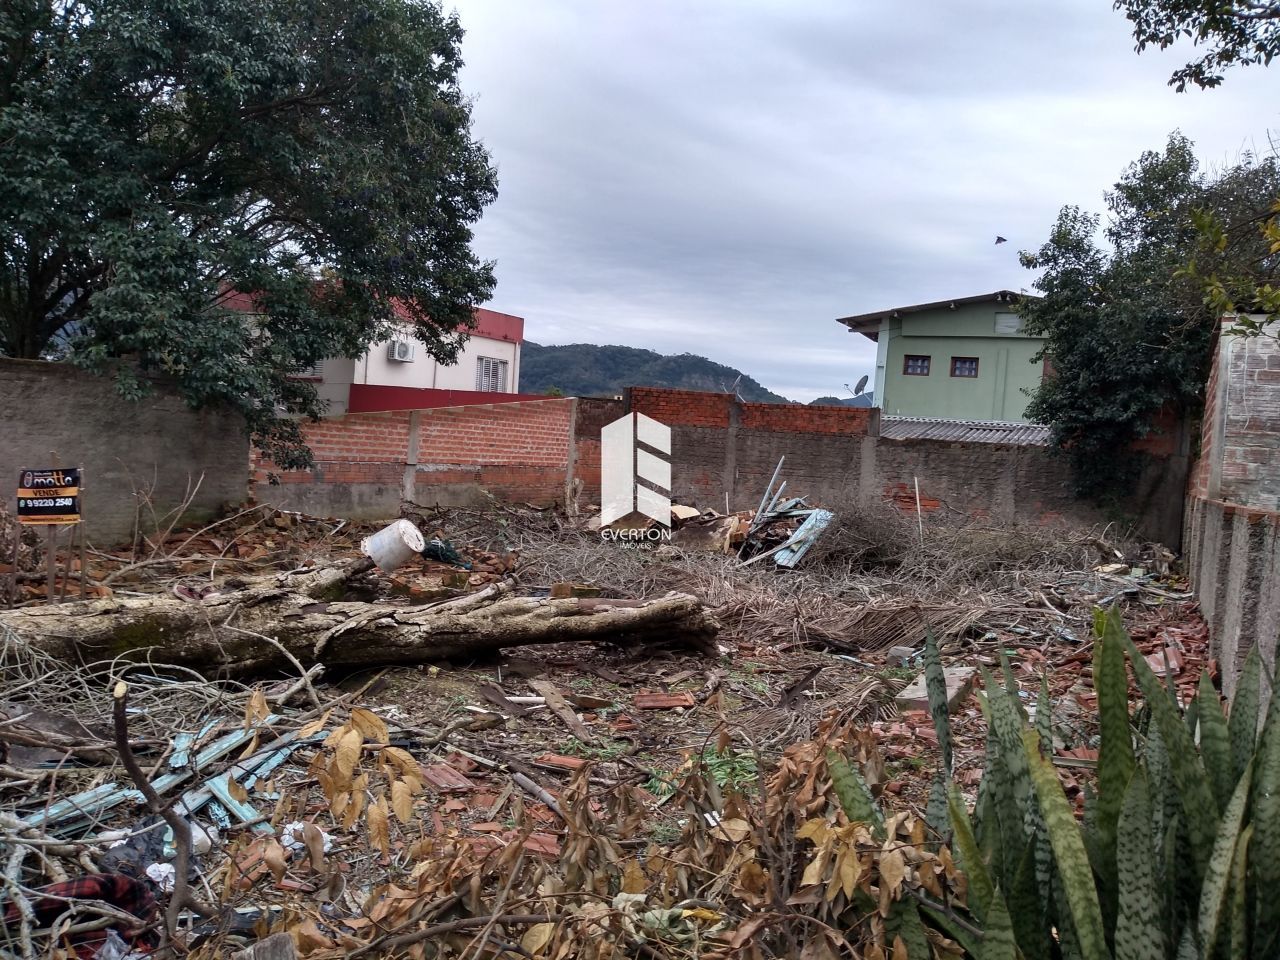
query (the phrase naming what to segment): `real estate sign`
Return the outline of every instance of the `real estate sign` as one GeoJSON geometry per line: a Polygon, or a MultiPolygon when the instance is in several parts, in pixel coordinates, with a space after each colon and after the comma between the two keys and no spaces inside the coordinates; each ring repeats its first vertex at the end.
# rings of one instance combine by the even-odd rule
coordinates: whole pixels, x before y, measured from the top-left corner
{"type": "Polygon", "coordinates": [[[30,524],[75,524],[81,522],[80,495],[81,476],[79,468],[56,468],[52,469],[28,469],[20,472],[17,495],[17,518],[19,523],[30,524]]]}

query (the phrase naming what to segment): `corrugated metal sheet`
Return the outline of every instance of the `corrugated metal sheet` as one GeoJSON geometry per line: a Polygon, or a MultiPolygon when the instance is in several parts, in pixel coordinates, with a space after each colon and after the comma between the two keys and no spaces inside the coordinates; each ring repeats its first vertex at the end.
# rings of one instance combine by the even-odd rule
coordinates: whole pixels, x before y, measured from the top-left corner
{"type": "Polygon", "coordinates": [[[1049,427],[1045,425],[1015,422],[986,421],[882,416],[880,437],[892,440],[924,439],[963,443],[985,443],[1011,445],[1048,446],[1050,439],[1049,427]]]}

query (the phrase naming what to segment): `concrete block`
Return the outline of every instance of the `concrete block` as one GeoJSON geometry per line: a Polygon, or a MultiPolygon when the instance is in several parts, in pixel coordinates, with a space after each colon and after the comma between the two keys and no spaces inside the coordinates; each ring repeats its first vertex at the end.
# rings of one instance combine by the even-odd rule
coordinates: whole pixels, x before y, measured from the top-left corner
{"type": "Polygon", "coordinates": [[[903,667],[920,652],[915,648],[908,646],[894,646],[889,648],[886,654],[886,662],[889,667],[903,667]]]}
{"type": "MultiPolygon", "coordinates": [[[[946,682],[948,708],[950,712],[955,712],[971,693],[978,668],[967,666],[953,666],[943,668],[946,682]]],[[[929,706],[925,675],[923,671],[915,680],[895,697],[895,703],[901,711],[919,710],[928,711],[929,706]]]]}

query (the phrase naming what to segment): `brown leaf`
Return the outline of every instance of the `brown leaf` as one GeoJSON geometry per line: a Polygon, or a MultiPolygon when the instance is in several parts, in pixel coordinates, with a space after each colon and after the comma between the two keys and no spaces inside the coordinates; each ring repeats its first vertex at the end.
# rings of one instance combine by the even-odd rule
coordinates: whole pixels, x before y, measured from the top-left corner
{"type": "Polygon", "coordinates": [[[358,729],[348,729],[338,742],[335,755],[335,765],[338,776],[334,778],[343,786],[349,785],[361,754],[363,740],[363,736],[358,729]]]}
{"type": "Polygon", "coordinates": [[[249,798],[247,791],[243,786],[231,776],[227,775],[225,781],[228,794],[235,800],[241,803],[247,803],[249,798]]]}
{"type": "Polygon", "coordinates": [[[731,950],[738,950],[755,936],[758,931],[769,924],[773,918],[769,915],[753,917],[735,930],[729,939],[729,946],[731,950]]]}
{"type": "Polygon", "coordinates": [[[391,806],[397,818],[404,824],[408,824],[414,819],[412,793],[410,786],[403,780],[394,780],[391,785],[391,806]]]}
{"type": "Polygon", "coordinates": [[[383,758],[391,762],[403,775],[409,775],[415,778],[421,777],[421,767],[417,760],[404,749],[396,747],[388,747],[382,751],[383,758]]]}
{"type": "Polygon", "coordinates": [[[368,807],[367,817],[370,844],[379,850],[385,855],[389,854],[389,813],[386,798],[380,796],[375,802],[368,807]]]}
{"type": "Polygon", "coordinates": [[[363,735],[366,739],[375,743],[384,744],[389,743],[389,732],[386,724],[379,716],[364,708],[355,708],[351,711],[350,724],[363,735]]]}
{"type": "Polygon", "coordinates": [[[800,960],[837,960],[839,955],[828,939],[829,935],[822,932],[815,936],[806,938],[805,943],[800,954],[800,960]]]}
{"type": "Polygon", "coordinates": [[[895,935],[892,948],[892,960],[910,960],[906,944],[900,935],[895,935]]]}
{"type": "Polygon", "coordinates": [[[263,690],[259,687],[255,687],[246,705],[245,724],[246,729],[256,724],[270,715],[270,709],[263,690]]]}
{"type": "Polygon", "coordinates": [[[307,849],[312,869],[317,873],[323,873],[325,868],[324,849],[324,839],[322,831],[313,823],[307,821],[302,828],[302,839],[307,849]]]}
{"type": "Polygon", "coordinates": [[[286,853],[282,845],[273,838],[265,846],[263,852],[263,860],[277,883],[283,878],[286,870],[286,853]]]}
{"type": "Polygon", "coordinates": [[[745,902],[755,906],[761,906],[767,899],[769,879],[763,868],[753,859],[743,864],[738,874],[737,880],[734,886],[734,893],[745,902]]]}
{"type": "Polygon", "coordinates": [[[643,893],[648,888],[648,881],[643,869],[637,860],[632,859],[627,862],[623,872],[621,892],[631,894],[643,893]]]}
{"type": "Polygon", "coordinates": [[[309,919],[301,924],[294,927],[289,930],[294,940],[300,955],[306,955],[318,951],[332,948],[334,944],[318,927],[314,919],[309,919]]]}
{"type": "Polygon", "coordinates": [[[350,830],[363,813],[367,802],[367,796],[368,774],[362,774],[353,781],[350,796],[350,802],[346,810],[343,820],[344,828],[350,830]]]}
{"type": "Polygon", "coordinates": [[[527,953],[534,956],[539,956],[550,942],[556,927],[555,923],[547,922],[533,925],[527,929],[520,942],[521,948],[527,953]]]}
{"type": "Polygon", "coordinates": [[[323,730],[331,715],[332,710],[326,710],[322,716],[304,725],[297,733],[297,739],[302,740],[311,737],[323,730]]]}

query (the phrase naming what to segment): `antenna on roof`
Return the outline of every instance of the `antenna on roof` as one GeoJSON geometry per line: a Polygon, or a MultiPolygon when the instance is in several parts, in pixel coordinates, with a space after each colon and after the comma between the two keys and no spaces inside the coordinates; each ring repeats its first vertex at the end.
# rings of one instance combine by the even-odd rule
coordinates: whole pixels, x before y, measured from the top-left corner
{"type": "Polygon", "coordinates": [[[846,389],[850,391],[854,397],[862,395],[865,389],[869,379],[869,375],[863,375],[858,381],[855,387],[850,388],[847,382],[845,385],[846,389]]]}

